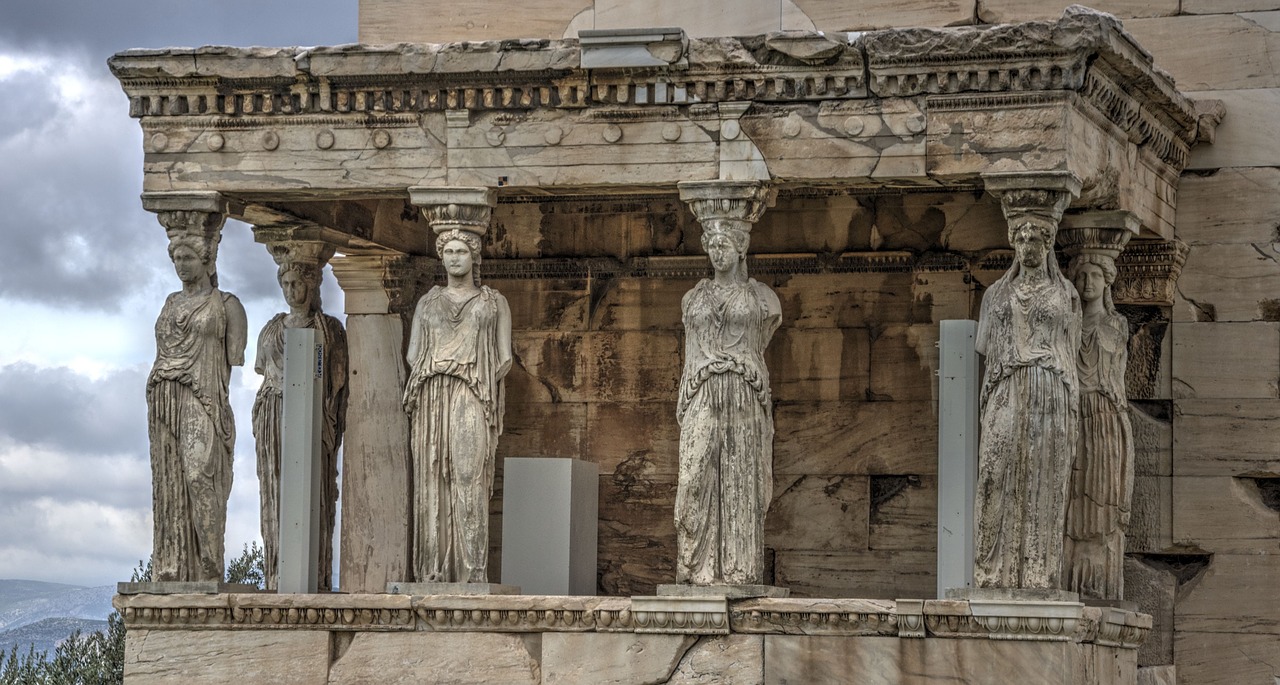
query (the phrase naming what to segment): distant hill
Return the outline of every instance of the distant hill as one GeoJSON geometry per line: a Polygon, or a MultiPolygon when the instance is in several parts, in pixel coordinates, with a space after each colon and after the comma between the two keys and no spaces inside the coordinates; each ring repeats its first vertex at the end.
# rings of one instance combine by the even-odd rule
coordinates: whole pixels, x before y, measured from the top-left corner
{"type": "Polygon", "coordinates": [[[20,652],[26,652],[28,644],[35,643],[37,651],[46,650],[52,651],[56,644],[78,629],[86,633],[106,628],[106,618],[112,611],[111,600],[115,590],[114,586],[88,587],[19,579],[0,579],[0,648],[7,652],[13,644],[18,644],[20,652]]]}
{"type": "Polygon", "coordinates": [[[77,630],[83,635],[105,630],[108,624],[106,620],[97,620],[59,617],[47,618],[16,628],[0,632],[0,647],[6,654],[17,644],[19,655],[26,655],[33,645],[36,652],[46,652],[48,656],[52,656],[58,644],[65,640],[77,630]]]}

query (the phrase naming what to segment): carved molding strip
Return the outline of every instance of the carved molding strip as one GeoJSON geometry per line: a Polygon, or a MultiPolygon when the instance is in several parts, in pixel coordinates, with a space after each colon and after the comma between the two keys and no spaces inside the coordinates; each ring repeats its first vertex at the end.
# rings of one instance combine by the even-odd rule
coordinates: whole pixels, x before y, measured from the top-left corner
{"type": "Polygon", "coordinates": [[[731,632],[751,634],[824,635],[847,636],[861,635],[872,636],[894,636],[899,634],[899,621],[895,613],[856,611],[834,607],[812,607],[805,610],[782,611],[735,606],[730,613],[731,632]]]}
{"type": "Polygon", "coordinates": [[[674,634],[766,634],[927,638],[967,638],[1030,641],[1071,641],[1136,650],[1152,629],[1152,617],[1108,607],[1085,607],[1077,603],[1012,601],[809,599],[804,598],[727,600],[722,597],[685,598],[665,597],[411,596],[399,595],[284,595],[248,594],[117,596],[114,601],[129,629],[172,630],[248,630],[281,629],[342,631],[549,632],[624,632],[674,634]]]}

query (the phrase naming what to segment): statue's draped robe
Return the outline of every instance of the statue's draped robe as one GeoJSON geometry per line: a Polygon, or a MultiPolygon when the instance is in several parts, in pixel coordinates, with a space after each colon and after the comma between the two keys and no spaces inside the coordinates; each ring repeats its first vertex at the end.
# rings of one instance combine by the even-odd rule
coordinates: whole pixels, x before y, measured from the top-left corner
{"type": "Polygon", "coordinates": [[[1079,403],[1076,360],[1080,339],[1080,304],[1076,288],[1060,274],[1051,252],[1048,277],[1036,283],[1018,282],[1021,266],[1017,263],[984,294],[977,337],[977,351],[985,355],[986,371],[982,391],[978,478],[976,497],[975,584],[980,587],[1061,588],[1066,493],[1076,447],[1079,403]]]}
{"type": "Polygon", "coordinates": [[[762,354],[781,320],[776,294],[755,280],[724,286],[705,279],[685,296],[682,307],[685,336],[685,358],[676,414],[680,425],[680,468],[675,509],[678,548],[677,582],[696,584],[757,584],[763,582],[763,533],[765,516],[772,496],[772,442],[774,433],[768,371],[762,354]]]}
{"type": "MultiPolygon", "coordinates": [[[[263,327],[258,339],[255,370],[264,377],[252,410],[252,427],[256,442],[257,464],[261,498],[261,524],[265,585],[268,590],[277,588],[280,541],[279,534],[279,507],[281,456],[281,420],[283,407],[285,314],[279,313],[263,327]]],[[[305,327],[316,330],[318,341],[324,345],[324,386],[321,455],[320,543],[317,581],[320,590],[332,589],[332,543],[338,494],[338,452],[345,424],[348,358],[346,336],[341,323],[334,317],[317,312],[305,327]]]]}
{"type": "Polygon", "coordinates": [[[416,581],[425,582],[486,582],[489,504],[494,478],[494,461],[504,407],[504,388],[499,373],[502,357],[499,348],[499,319],[501,294],[485,286],[463,301],[454,301],[444,287],[436,286],[419,301],[412,324],[418,342],[418,358],[410,360],[410,375],[403,400],[410,415],[414,505],[413,560],[416,581]]]}
{"type": "Polygon", "coordinates": [[[1087,597],[1106,599],[1123,599],[1124,538],[1129,519],[1134,477],[1134,447],[1124,384],[1129,333],[1127,319],[1116,313],[1107,313],[1093,326],[1085,328],[1078,356],[1078,370],[1080,385],[1080,438],[1075,465],[1072,471],[1065,542],[1067,588],[1087,597]]]}
{"type": "Polygon", "coordinates": [[[178,291],[169,295],[155,324],[157,356],[147,382],[146,395],[148,409],[154,509],[153,575],[157,581],[223,580],[224,536],[227,504],[232,484],[235,429],[228,393],[231,366],[227,346],[228,321],[227,304],[235,296],[213,289],[205,293],[190,296],[178,291]]]}

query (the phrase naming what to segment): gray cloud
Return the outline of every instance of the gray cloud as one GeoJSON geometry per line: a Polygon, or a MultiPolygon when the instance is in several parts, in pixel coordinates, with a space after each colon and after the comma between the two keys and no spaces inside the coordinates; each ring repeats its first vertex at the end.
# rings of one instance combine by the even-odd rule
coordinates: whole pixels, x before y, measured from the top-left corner
{"type": "Polygon", "coordinates": [[[0,205],[6,208],[0,223],[7,247],[0,254],[0,295],[49,304],[79,306],[117,312],[121,298],[146,287],[156,276],[157,257],[164,260],[163,233],[156,220],[140,208],[141,167],[140,132],[124,111],[124,99],[106,74],[85,72],[68,63],[44,62],[34,70],[19,71],[0,82],[0,102],[10,101],[0,113],[0,156],[10,162],[0,166],[0,205]]]}
{"type": "Polygon", "coordinates": [[[14,1],[0,3],[0,42],[22,50],[83,52],[99,63],[113,53],[136,47],[223,45],[250,46],[327,45],[355,42],[357,31],[357,0],[168,0],[42,0],[38,2],[14,1]]]}
{"type": "MultiPolygon", "coordinates": [[[[109,55],[128,48],[174,45],[303,45],[347,43],[357,38],[356,0],[224,0],[214,3],[192,0],[59,0],[0,2],[0,58],[18,58],[19,69],[0,78],[0,216],[0,307],[20,302],[38,306],[22,320],[36,324],[45,309],[60,334],[83,340],[83,352],[24,350],[22,333],[0,338],[17,342],[19,349],[0,349],[0,362],[21,358],[40,358],[42,364],[84,363],[87,369],[133,364],[93,379],[67,368],[12,364],[0,367],[0,576],[89,584],[122,580],[150,548],[150,476],[143,386],[150,356],[150,328],[166,293],[177,288],[161,226],[140,204],[142,161],[140,128],[127,114],[127,101],[104,64],[109,55]],[[121,353],[118,345],[95,347],[95,337],[104,333],[86,322],[85,312],[105,312],[128,321],[138,332],[136,353],[121,353]]],[[[250,346],[268,317],[283,307],[272,260],[241,223],[227,222],[219,260],[221,287],[240,296],[249,312],[250,346]]],[[[228,551],[234,553],[258,531],[257,490],[249,411],[257,378],[250,368],[236,373],[231,393],[239,434],[228,526],[228,551]]],[[[341,313],[341,300],[330,276],[324,285],[327,311],[341,313]]]]}
{"type": "Polygon", "coordinates": [[[0,367],[0,435],[7,436],[16,443],[37,447],[100,455],[121,454],[145,455],[147,451],[146,416],[144,401],[146,370],[142,368],[122,369],[95,380],[65,368],[40,368],[24,362],[0,367]]]}

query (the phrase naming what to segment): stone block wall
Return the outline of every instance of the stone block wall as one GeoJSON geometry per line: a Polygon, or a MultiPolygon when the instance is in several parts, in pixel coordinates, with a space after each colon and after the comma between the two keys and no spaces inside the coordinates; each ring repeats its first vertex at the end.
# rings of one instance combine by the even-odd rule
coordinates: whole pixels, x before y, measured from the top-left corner
{"type": "Polygon", "coordinates": [[[1173,503],[1168,554],[1139,555],[1136,559],[1173,600],[1171,653],[1182,683],[1272,683],[1280,672],[1280,414],[1280,213],[1277,185],[1280,180],[1280,118],[1280,63],[1274,55],[1280,36],[1280,3],[1231,0],[1182,0],[1175,15],[1126,19],[1125,26],[1190,97],[1220,99],[1228,111],[1212,145],[1198,145],[1180,183],[1175,231],[1190,247],[1170,325],[1172,446],[1168,495],[1173,503]]]}
{"type": "MultiPolygon", "coordinates": [[[[897,195],[785,194],[752,232],[752,276],[774,288],[782,304],[783,322],[768,349],[776,428],[774,451],[775,493],[765,532],[772,582],[792,588],[793,596],[886,598],[934,596],[936,556],[936,345],[940,319],[973,317],[979,294],[967,266],[1004,240],[998,206],[978,193],[897,195]]],[[[508,379],[505,426],[498,457],[575,457],[595,462],[600,468],[599,592],[614,595],[645,594],[674,579],[675,535],[673,515],[680,435],[674,412],[683,355],[680,299],[710,268],[700,246],[700,227],[677,197],[656,196],[630,199],[502,202],[495,213],[493,240],[480,267],[485,282],[504,293],[512,305],[516,362],[508,379]]],[[[501,554],[501,488],[493,499],[493,558],[501,554]]]]}
{"type": "MultiPolygon", "coordinates": [[[[1272,683],[1280,673],[1280,344],[1280,50],[1280,0],[1095,0],[1087,4],[1114,14],[1190,97],[1222,100],[1228,113],[1212,144],[1198,144],[1180,184],[1175,232],[1190,248],[1174,308],[1123,308],[1136,332],[1129,386],[1139,453],[1127,583],[1131,596],[1158,619],[1139,660],[1144,664],[1175,663],[1182,683],[1272,683]]],[[[938,318],[969,315],[979,293],[961,274],[915,269],[909,274],[812,274],[760,277],[780,291],[787,319],[771,350],[778,421],[777,462],[778,502],[769,522],[775,579],[802,594],[839,593],[856,585],[866,597],[929,589],[928,502],[932,502],[932,415],[920,353],[938,318]],[[796,516],[847,509],[855,511],[826,539],[795,535],[796,516]],[[921,571],[910,582],[884,571],[886,562],[921,571]]],[[[672,476],[674,472],[674,411],[657,400],[615,396],[671,387],[679,368],[651,377],[627,376],[609,402],[583,400],[591,369],[555,355],[558,344],[614,351],[636,345],[654,360],[680,344],[670,336],[675,303],[693,279],[614,279],[606,289],[581,278],[521,294],[532,283],[495,282],[513,300],[563,303],[519,335],[522,368],[546,369],[576,380],[566,389],[529,383],[525,403],[508,411],[510,436],[526,434],[557,450],[577,448],[601,465],[604,511],[601,553],[620,559],[616,568],[602,568],[602,591],[643,592],[670,570],[672,476]],[[619,426],[617,437],[604,437],[591,426],[619,426]],[[582,334],[557,334],[560,322],[580,327],[582,334]],[[570,419],[548,429],[551,416],[570,419]]],[[[1002,223],[991,205],[968,198],[907,197],[791,199],[763,220],[753,252],[919,250],[934,240],[946,249],[972,255],[1002,244],[1002,223]]],[[[708,15],[715,1],[679,3],[685,14],[660,15],[656,0],[643,15],[648,25],[685,26],[696,36],[707,21],[731,34],[813,26],[826,32],[1056,19],[1070,0],[981,0],[915,1],[755,0],[734,4],[735,17],[708,15]]],[[[556,38],[620,19],[618,0],[541,0],[516,7],[485,1],[461,5],[433,0],[361,0],[360,37],[365,42],[473,40],[522,36],[556,38]]],[[[538,204],[502,207],[510,222],[518,211],[562,236],[590,237],[602,256],[647,244],[624,230],[596,230],[615,220],[647,233],[652,254],[695,254],[697,228],[673,199],[669,210],[650,217],[548,219],[538,204]]],[[[505,256],[533,255],[552,239],[508,246],[505,256]]],[[[514,456],[514,436],[501,449],[514,456]]],[[[973,273],[980,284],[993,275],[973,273]]]]}

